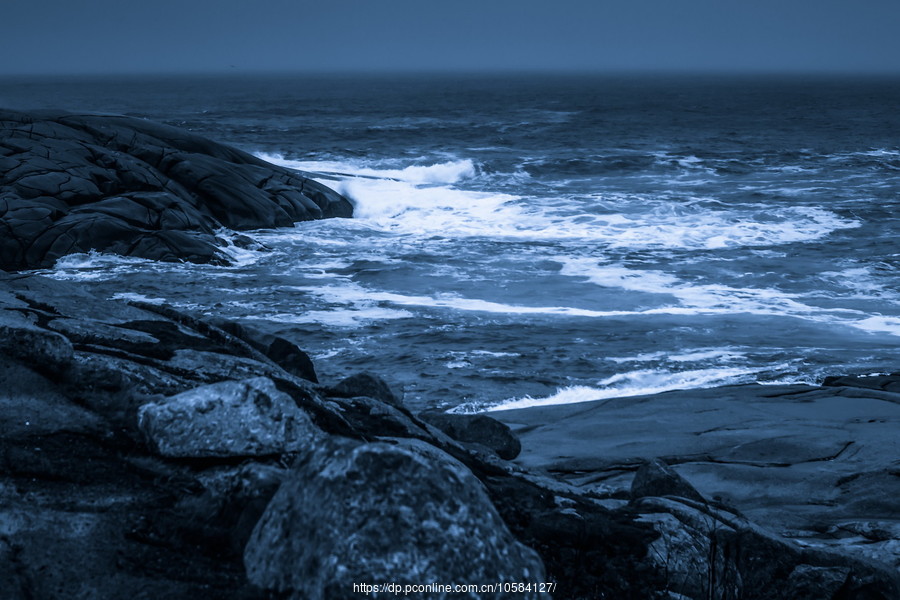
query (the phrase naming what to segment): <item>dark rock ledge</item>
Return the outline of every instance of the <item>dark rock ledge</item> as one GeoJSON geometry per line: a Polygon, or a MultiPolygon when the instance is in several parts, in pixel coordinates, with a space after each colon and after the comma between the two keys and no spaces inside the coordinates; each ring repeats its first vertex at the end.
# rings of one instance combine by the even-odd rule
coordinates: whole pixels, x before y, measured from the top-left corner
{"type": "Polygon", "coordinates": [[[303,220],[352,216],[351,202],[330,189],[291,170],[272,165],[249,154],[173,127],[131,117],[90,115],[43,111],[28,113],[0,110],[0,268],[6,271],[49,267],[63,255],[93,250],[156,260],[227,263],[215,231],[223,227],[238,230],[288,226],[303,220]]]}
{"type": "MultiPolygon", "coordinates": [[[[247,326],[224,328],[166,307],[129,304],[92,297],[76,284],[25,274],[0,274],[0,586],[4,599],[125,598],[361,598],[353,583],[376,582],[423,583],[556,582],[555,598],[897,599],[897,571],[883,563],[857,556],[798,545],[756,525],[722,502],[709,500],[665,464],[652,461],[638,471],[631,488],[614,494],[504,461],[494,451],[509,452],[508,430],[479,421],[467,429],[461,420],[437,424],[464,440],[461,444],[410,412],[384,382],[370,373],[322,386],[292,372],[299,351],[292,341],[262,343],[247,326]]],[[[550,595],[533,592],[469,596],[536,598],[550,595]]]]}

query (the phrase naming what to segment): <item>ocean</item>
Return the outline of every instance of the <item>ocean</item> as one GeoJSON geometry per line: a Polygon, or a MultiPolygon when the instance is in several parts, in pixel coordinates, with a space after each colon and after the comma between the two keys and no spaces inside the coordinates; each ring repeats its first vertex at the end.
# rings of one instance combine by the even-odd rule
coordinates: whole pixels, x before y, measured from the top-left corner
{"type": "Polygon", "coordinates": [[[45,273],[55,278],[77,280],[107,296],[167,302],[183,309],[256,323],[291,338],[310,353],[322,380],[333,381],[362,369],[378,373],[404,394],[408,407],[469,411],[568,402],[742,383],[820,383],[826,375],[883,373],[900,370],[900,80],[863,78],[546,75],[529,74],[449,75],[317,75],[0,79],[0,107],[25,109],[53,108],[140,116],[182,127],[309,174],[347,195],[355,204],[355,218],[301,223],[292,228],[247,232],[260,250],[229,248],[235,264],[225,267],[154,262],[93,253],[66,257],[45,273]]]}

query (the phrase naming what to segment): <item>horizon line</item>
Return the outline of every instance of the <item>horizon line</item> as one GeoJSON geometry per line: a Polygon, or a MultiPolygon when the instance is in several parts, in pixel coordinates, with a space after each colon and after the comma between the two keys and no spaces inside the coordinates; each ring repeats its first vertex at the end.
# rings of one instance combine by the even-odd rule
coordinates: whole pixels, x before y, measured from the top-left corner
{"type": "Polygon", "coordinates": [[[247,69],[229,67],[225,68],[172,70],[89,71],[43,72],[0,72],[0,78],[8,79],[17,78],[27,79],[56,78],[63,79],[167,77],[273,76],[337,76],[354,77],[377,76],[481,76],[516,75],[625,77],[629,76],[670,77],[712,77],[716,78],[765,77],[900,78],[900,70],[778,69],[698,69],[610,68],[606,69],[560,68],[453,68],[419,69],[400,68],[390,69],[284,69],[247,69]]]}

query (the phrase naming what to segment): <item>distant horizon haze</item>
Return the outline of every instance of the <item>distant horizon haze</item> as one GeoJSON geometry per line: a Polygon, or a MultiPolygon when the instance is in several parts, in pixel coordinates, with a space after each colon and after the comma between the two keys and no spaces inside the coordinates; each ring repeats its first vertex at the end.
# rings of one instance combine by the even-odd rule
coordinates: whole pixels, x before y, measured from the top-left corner
{"type": "Polygon", "coordinates": [[[864,0],[854,3],[837,0],[760,0],[751,4],[720,0],[640,0],[632,2],[507,0],[438,2],[337,0],[327,3],[303,1],[163,0],[141,4],[108,0],[86,0],[76,3],[59,0],[11,0],[3,4],[4,30],[0,45],[0,75],[69,75],[279,73],[436,73],[513,72],[731,74],[900,74],[900,3],[895,0],[864,0]]]}

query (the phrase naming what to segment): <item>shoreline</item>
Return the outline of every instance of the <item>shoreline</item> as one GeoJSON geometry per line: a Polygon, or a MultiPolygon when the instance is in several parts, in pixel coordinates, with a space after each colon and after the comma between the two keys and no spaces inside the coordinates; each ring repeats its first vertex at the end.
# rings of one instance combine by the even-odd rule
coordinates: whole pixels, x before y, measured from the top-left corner
{"type": "MultiPolygon", "coordinates": [[[[431,494],[429,474],[408,480],[383,453],[399,452],[409,460],[448,465],[465,483],[446,498],[472,504],[468,512],[481,524],[448,523],[447,527],[487,527],[520,557],[510,565],[508,549],[480,558],[490,573],[546,568],[548,580],[559,584],[555,598],[587,598],[601,590],[619,597],[654,598],[677,583],[682,598],[702,598],[711,569],[724,577],[719,592],[755,597],[747,582],[762,578],[786,597],[822,598],[804,594],[812,568],[815,595],[844,586],[875,591],[887,600],[900,589],[900,528],[890,510],[899,489],[892,432],[900,416],[900,394],[849,387],[730,386],[491,413],[520,439],[522,453],[510,463],[498,457],[496,426],[472,439],[473,415],[447,415],[463,422],[449,425],[409,412],[384,382],[369,375],[318,384],[284,369],[315,378],[313,367],[298,349],[266,357],[252,331],[236,323],[210,323],[168,307],[94,298],[74,283],[6,273],[0,277],[0,372],[3,381],[0,489],[6,508],[0,511],[0,557],[8,561],[23,597],[65,598],[73,585],[94,589],[96,597],[119,597],[150,575],[140,564],[149,548],[156,548],[154,590],[174,599],[213,591],[222,597],[262,598],[260,587],[316,597],[357,597],[342,587],[332,596],[285,573],[284,552],[270,530],[295,509],[280,489],[314,489],[333,495],[333,483],[317,488],[318,469],[303,471],[309,460],[330,462],[332,454],[367,452],[389,462],[364,474],[363,487],[350,489],[344,503],[377,497],[372,519],[388,518],[408,493],[411,511],[422,511],[421,494],[431,494]],[[713,539],[738,555],[709,554],[713,539]],[[851,423],[843,436],[821,437],[840,423],[851,423]],[[485,490],[464,501],[454,494],[485,490]],[[759,487],[780,490],[780,494],[759,495],[759,487]],[[576,530],[594,541],[584,546],[576,530]],[[717,443],[696,443],[713,434],[717,443]],[[283,429],[286,418],[299,424],[283,429]]],[[[375,561],[382,550],[423,552],[403,541],[386,542],[379,528],[380,549],[352,560],[375,561]]],[[[390,577],[418,583],[403,561],[390,577]]],[[[320,551],[338,561],[350,558],[325,543],[320,551]]],[[[339,510],[321,518],[328,524],[348,516],[339,510]]],[[[433,560],[452,549],[445,540],[433,560]]],[[[352,532],[340,530],[330,534],[338,540],[352,532]]],[[[322,503],[315,494],[303,502],[322,503]]]]}
{"type": "MultiPolygon", "coordinates": [[[[358,598],[359,581],[490,583],[552,582],[556,599],[618,598],[672,600],[739,597],[746,600],[839,598],[891,600],[900,596],[900,536],[894,500],[900,493],[894,436],[900,412],[893,380],[863,382],[848,376],[831,380],[832,387],[722,387],[474,415],[413,413],[380,376],[377,361],[341,381],[320,381],[312,361],[296,341],[242,322],[208,318],[166,305],[102,298],[80,283],[0,270],[0,574],[12,599],[121,598],[141,593],[163,598],[358,598]]],[[[239,204],[242,196],[227,186],[231,172],[201,152],[223,153],[240,163],[262,217],[272,219],[271,204],[285,203],[308,217],[342,216],[343,197],[305,181],[255,179],[266,166],[192,136],[202,154],[180,149],[171,172],[190,171],[195,192],[181,195],[182,211],[195,217],[168,230],[133,205],[148,202],[170,217],[164,192],[87,203],[93,217],[76,202],[95,190],[84,180],[64,199],[65,176],[32,175],[46,196],[3,198],[3,225],[17,234],[4,248],[13,267],[90,247],[98,222],[112,250],[147,258],[208,261],[215,257],[216,237],[202,238],[202,253],[189,240],[210,228],[210,210],[223,198],[239,204]],[[26,240],[53,237],[32,257],[26,240]],[[192,168],[213,164],[213,176],[199,175],[192,168]],[[306,191],[325,206],[314,209],[306,191]]],[[[140,153],[122,120],[107,142],[140,153]]],[[[177,130],[141,123],[139,129],[173,136],[177,130]]],[[[516,598],[548,598],[544,589],[528,589],[516,598]]],[[[33,132],[16,120],[18,132],[34,147],[33,132]]]]}

